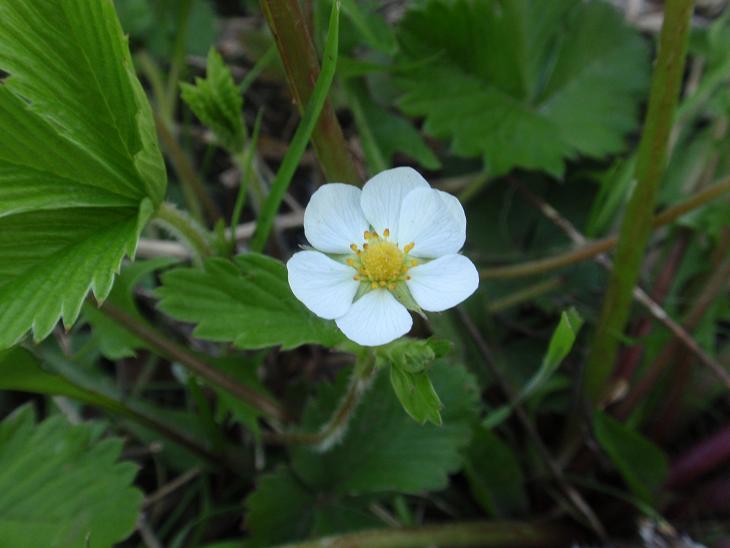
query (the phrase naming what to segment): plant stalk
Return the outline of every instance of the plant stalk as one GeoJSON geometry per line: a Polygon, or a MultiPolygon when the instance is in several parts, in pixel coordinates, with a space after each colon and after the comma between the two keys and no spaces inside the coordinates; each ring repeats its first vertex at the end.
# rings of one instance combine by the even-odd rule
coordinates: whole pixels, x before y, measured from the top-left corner
{"type": "Polygon", "coordinates": [[[356,547],[381,548],[408,548],[419,546],[482,547],[549,547],[568,546],[580,535],[560,525],[505,521],[474,521],[472,522],[458,522],[409,528],[396,528],[373,530],[346,534],[286,545],[287,548],[337,548],[356,547]]]}
{"type": "Polygon", "coordinates": [[[228,391],[259,411],[266,416],[281,421],[286,421],[288,417],[282,407],[276,402],[258,393],[205,362],[175,342],[169,339],[150,326],[146,325],[107,301],[101,306],[100,310],[120,325],[139,338],[149,344],[152,350],[159,353],[169,359],[178,362],[197,374],[202,378],[228,391]]]}
{"type": "Polygon", "coordinates": [[[294,175],[309,140],[314,137],[314,132],[319,116],[326,104],[328,93],[334,78],[337,62],[339,43],[339,1],[334,1],[332,9],[329,25],[322,72],[320,73],[302,116],[300,123],[290,144],[267,197],[260,212],[255,234],[251,242],[251,249],[256,252],[262,252],[270,234],[276,214],[294,175]]]}
{"type": "Polygon", "coordinates": [[[372,354],[368,354],[365,362],[358,363],[353,370],[349,385],[344,397],[330,419],[322,426],[318,432],[312,433],[289,432],[264,434],[264,439],[267,443],[290,445],[312,445],[324,450],[329,448],[340,439],[346,430],[348,424],[359,404],[363,395],[369,387],[376,371],[374,365],[374,358],[372,354]]]}
{"type": "MultiPolygon", "coordinates": [[[[597,256],[611,250],[618,243],[618,235],[613,235],[602,239],[587,243],[567,252],[550,257],[507,266],[480,269],[480,279],[491,279],[514,278],[536,275],[566,267],[597,256]]],[[[730,177],[703,190],[698,192],[688,199],[654,216],[652,220],[652,227],[657,228],[671,223],[685,214],[707,204],[730,190],[730,177]]]]}
{"type": "MultiPolygon", "coordinates": [[[[303,115],[315,93],[315,83],[318,79],[320,70],[317,54],[299,0],[261,0],[262,9],[276,42],[285,71],[290,90],[299,111],[303,115]]],[[[312,135],[312,143],[321,167],[327,180],[355,184],[360,184],[361,180],[349,150],[334,110],[330,102],[326,101],[312,135]]]]}
{"type": "Polygon", "coordinates": [[[671,128],[678,100],[686,54],[693,0],[666,0],[658,55],[653,75],[648,109],[638,153],[635,176],[636,185],[628,204],[619,233],[614,269],[610,277],[595,335],[584,374],[583,395],[592,408],[599,406],[604,397],[618,351],[620,338],[628,321],[633,292],[639,277],[641,265],[652,228],[652,214],[665,168],[671,128]]]}
{"type": "Polygon", "coordinates": [[[191,217],[185,212],[180,211],[172,204],[168,202],[163,202],[160,206],[154,219],[157,222],[179,239],[183,241],[191,250],[194,256],[200,261],[204,258],[212,255],[212,250],[208,241],[205,230],[191,217]]]}

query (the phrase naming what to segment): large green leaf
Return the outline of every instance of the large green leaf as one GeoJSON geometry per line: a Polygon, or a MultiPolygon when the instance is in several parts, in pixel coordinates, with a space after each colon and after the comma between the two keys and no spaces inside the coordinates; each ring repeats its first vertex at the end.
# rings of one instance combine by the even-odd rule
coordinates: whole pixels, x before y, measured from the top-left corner
{"type": "Polygon", "coordinates": [[[492,174],[502,174],[515,167],[544,170],[556,176],[562,175],[565,160],[581,155],[597,157],[622,150],[626,133],[636,126],[638,101],[646,87],[648,71],[647,49],[638,34],[622,23],[620,14],[606,3],[575,0],[511,0],[507,1],[451,0],[431,0],[407,14],[399,28],[398,34],[404,71],[400,83],[404,92],[399,104],[406,113],[426,117],[426,130],[439,137],[452,139],[454,152],[466,156],[483,156],[492,174]]]}
{"type": "Polygon", "coordinates": [[[89,289],[101,300],[107,296],[124,255],[134,255],[140,231],[164,195],[166,180],[164,166],[158,148],[149,104],[134,73],[127,46],[110,1],[62,0],[0,0],[0,70],[9,74],[0,85],[0,349],[18,341],[29,328],[37,341],[47,336],[61,316],[67,326],[75,321],[89,289]]]}
{"type": "MultiPolygon", "coordinates": [[[[470,441],[472,423],[476,416],[477,387],[474,380],[463,367],[438,360],[429,373],[443,404],[441,427],[431,424],[419,425],[404,412],[389,383],[388,375],[381,371],[350,421],[346,435],[341,444],[324,453],[301,447],[293,449],[293,467],[306,484],[328,493],[351,494],[381,493],[391,491],[410,493],[441,489],[447,486],[449,474],[457,471],[463,462],[459,451],[470,441]]],[[[322,389],[322,393],[306,410],[304,423],[311,432],[325,422],[341,398],[342,386],[331,386],[322,389]]]]}
{"type": "Polygon", "coordinates": [[[85,547],[110,547],[126,538],[134,530],[143,495],[131,486],[137,470],[132,463],[117,463],[122,447],[122,441],[118,439],[100,440],[101,428],[89,423],[71,427],[60,415],[36,425],[31,407],[25,407],[0,423],[0,543],[4,546],[85,547]]]}
{"type": "Polygon", "coordinates": [[[259,254],[248,254],[232,260],[214,259],[207,260],[203,269],[181,268],[170,271],[163,276],[163,286],[157,290],[160,309],[176,319],[197,324],[193,335],[202,339],[233,343],[240,348],[253,349],[280,345],[286,350],[309,342],[333,347],[344,339],[333,322],[320,319],[307,310],[293,295],[288,285],[286,267],[277,260],[259,254]]]}

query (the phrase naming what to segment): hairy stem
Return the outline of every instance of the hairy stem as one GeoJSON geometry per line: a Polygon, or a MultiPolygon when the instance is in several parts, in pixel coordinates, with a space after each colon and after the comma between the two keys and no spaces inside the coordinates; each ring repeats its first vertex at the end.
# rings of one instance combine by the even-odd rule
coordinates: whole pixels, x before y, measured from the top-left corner
{"type": "Polygon", "coordinates": [[[307,104],[301,120],[272,185],[270,193],[267,197],[260,212],[256,231],[251,243],[251,250],[261,252],[264,248],[273,225],[274,219],[297,167],[316,126],[316,122],[326,104],[326,101],[336,70],[339,42],[339,1],[334,1],[331,13],[323,66],[307,104]]]}
{"type": "Polygon", "coordinates": [[[340,548],[364,546],[371,548],[407,548],[417,546],[483,547],[520,547],[525,546],[540,547],[567,546],[580,535],[560,525],[505,521],[474,521],[406,528],[396,528],[364,531],[285,545],[289,548],[340,548]]]}
{"type": "Polygon", "coordinates": [[[593,406],[599,405],[603,399],[619,347],[619,341],[628,320],[633,292],[639,277],[641,264],[652,227],[652,214],[659,186],[664,172],[671,129],[678,99],[687,47],[693,0],[667,0],[660,39],[658,55],[653,75],[647,115],[637,158],[636,173],[636,186],[629,201],[619,233],[614,269],[610,277],[601,312],[585,371],[583,389],[585,399],[593,406]]]}
{"type": "MultiPolygon", "coordinates": [[[[299,0],[261,0],[262,10],[275,39],[285,70],[290,90],[299,110],[303,114],[313,95],[320,70],[316,51],[299,0]]],[[[312,142],[318,159],[327,180],[356,184],[362,182],[359,175],[331,103],[326,101],[312,135],[312,142]]]]}
{"type": "Polygon", "coordinates": [[[129,315],[124,311],[108,302],[101,307],[101,311],[137,337],[149,344],[152,350],[171,360],[178,362],[208,381],[228,391],[259,411],[266,416],[281,421],[285,421],[287,416],[284,410],[278,403],[242,384],[204,361],[175,342],[171,340],[150,326],[129,315]]]}
{"type": "Polygon", "coordinates": [[[160,224],[176,237],[184,242],[192,250],[193,254],[199,261],[212,254],[212,250],[208,241],[205,230],[191,217],[185,212],[180,211],[172,204],[168,202],[163,202],[160,206],[154,220],[160,224]]]}
{"type": "Polygon", "coordinates": [[[329,420],[316,433],[307,433],[289,432],[264,434],[264,441],[275,444],[300,445],[313,445],[326,450],[339,440],[346,430],[348,424],[359,404],[363,395],[369,387],[375,373],[374,360],[372,354],[368,354],[364,361],[358,363],[353,370],[349,385],[343,399],[329,420]]]}

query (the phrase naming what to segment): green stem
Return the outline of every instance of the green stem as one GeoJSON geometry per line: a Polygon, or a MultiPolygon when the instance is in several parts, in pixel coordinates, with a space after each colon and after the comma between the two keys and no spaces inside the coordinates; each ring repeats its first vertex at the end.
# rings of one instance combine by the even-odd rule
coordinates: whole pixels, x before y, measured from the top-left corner
{"type": "Polygon", "coordinates": [[[408,548],[420,546],[481,547],[548,547],[567,546],[581,536],[560,525],[505,521],[474,521],[472,522],[457,522],[440,525],[434,525],[411,528],[399,528],[372,530],[346,534],[286,545],[287,548],[335,548],[356,547],[381,548],[408,548]]]}
{"type": "MultiPolygon", "coordinates": [[[[617,234],[602,239],[588,243],[570,251],[550,257],[507,266],[480,269],[480,279],[492,279],[513,278],[536,275],[555,270],[575,264],[609,251],[615,246],[618,240],[617,234]]],[[[697,193],[683,202],[669,208],[653,217],[652,222],[652,227],[657,228],[671,223],[687,213],[705,205],[715,199],[730,191],[730,177],[697,193]]]]}
{"type": "Polygon", "coordinates": [[[212,366],[153,328],[128,314],[107,301],[100,310],[127,330],[148,344],[152,350],[172,361],[176,361],[197,374],[205,380],[226,390],[266,416],[282,421],[287,419],[286,413],[278,403],[260,394],[212,366]]]}
{"type": "Polygon", "coordinates": [[[255,122],[252,136],[244,152],[233,157],[241,172],[241,180],[232,215],[230,225],[230,236],[231,244],[234,250],[236,245],[236,227],[238,226],[246,201],[250,184],[251,177],[253,176],[253,161],[256,151],[260,130],[263,112],[263,109],[259,109],[255,122]]]}
{"type": "Polygon", "coordinates": [[[166,103],[168,109],[164,114],[166,121],[170,122],[174,119],[177,102],[178,88],[180,76],[185,62],[188,28],[190,16],[194,0],[180,0],[179,10],[172,60],[168,75],[167,88],[167,99],[166,103]]]}
{"type": "Polygon", "coordinates": [[[318,119],[326,102],[336,69],[339,43],[339,0],[333,3],[330,20],[322,70],[318,77],[305,111],[298,127],[272,185],[271,191],[263,205],[251,244],[251,250],[258,252],[262,252],[273,226],[274,218],[311,136],[312,137],[318,119]]]}
{"type": "Polygon", "coordinates": [[[205,230],[190,216],[185,212],[179,210],[172,204],[168,202],[163,202],[160,206],[154,219],[158,223],[186,244],[200,263],[203,258],[210,256],[212,252],[205,230]]]}
{"type": "Polygon", "coordinates": [[[239,85],[239,93],[243,95],[247,92],[250,87],[261,74],[276,57],[276,47],[272,44],[260,58],[256,62],[252,68],[247,73],[239,85]]]}
{"type": "Polygon", "coordinates": [[[323,449],[331,447],[336,441],[340,439],[359,404],[363,395],[369,387],[375,373],[375,362],[373,354],[369,353],[365,359],[358,362],[353,370],[348,388],[340,404],[331,417],[321,428],[318,432],[310,433],[289,432],[265,435],[265,441],[275,444],[296,445],[313,445],[323,449]]]}
{"type": "Polygon", "coordinates": [[[553,277],[526,287],[500,298],[493,300],[488,304],[487,309],[488,313],[492,314],[496,314],[525,302],[531,301],[538,297],[550,292],[560,287],[566,281],[561,277],[553,277]]]}
{"type": "Polygon", "coordinates": [[[652,227],[652,215],[659,187],[665,169],[670,133],[679,95],[686,53],[693,4],[693,0],[667,0],[660,39],[658,55],[653,75],[647,115],[638,152],[635,176],[636,186],[629,201],[619,233],[614,269],[610,278],[595,336],[586,366],[583,390],[587,400],[595,407],[601,402],[617,355],[620,339],[628,320],[634,287],[638,281],[641,265],[652,227]]]}
{"type": "Polygon", "coordinates": [[[192,214],[198,221],[203,222],[203,208],[209,219],[214,222],[221,218],[220,210],[210,197],[188,156],[180,145],[162,116],[155,114],[155,120],[158,133],[166,151],[171,164],[177,175],[181,185],[187,206],[192,214]]]}
{"type": "MultiPolygon", "coordinates": [[[[316,51],[298,0],[261,0],[262,9],[276,42],[287,78],[290,90],[300,112],[303,116],[306,108],[312,101],[315,91],[315,81],[318,81],[319,67],[316,51]]],[[[312,143],[321,167],[327,180],[356,184],[360,184],[361,180],[332,106],[327,100],[312,135],[312,143]]],[[[339,11],[339,0],[332,4],[339,11]]],[[[324,64],[328,63],[325,55],[324,64]]]]}

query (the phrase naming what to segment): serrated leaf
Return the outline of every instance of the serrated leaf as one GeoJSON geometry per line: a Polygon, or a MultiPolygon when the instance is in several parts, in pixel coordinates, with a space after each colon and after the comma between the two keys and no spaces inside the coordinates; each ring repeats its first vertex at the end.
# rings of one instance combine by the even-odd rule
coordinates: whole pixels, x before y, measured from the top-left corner
{"type": "Polygon", "coordinates": [[[196,324],[194,336],[211,341],[230,342],[241,348],[254,349],[278,346],[288,349],[305,344],[320,344],[331,348],[343,341],[343,337],[332,322],[323,320],[315,316],[294,297],[288,285],[286,268],[281,262],[263,255],[249,254],[237,257],[232,261],[217,258],[206,261],[203,270],[188,268],[175,269],[163,275],[163,285],[157,291],[160,309],[174,318],[196,324]]]}
{"type": "Polygon", "coordinates": [[[111,2],[107,1],[62,0],[57,2],[0,0],[0,70],[9,74],[0,85],[0,349],[13,345],[31,328],[37,341],[47,336],[61,316],[67,327],[75,321],[89,289],[100,299],[106,298],[124,256],[133,256],[141,230],[164,195],[166,180],[149,105],[133,69],[131,59],[111,2]]]}
{"type": "Polygon", "coordinates": [[[633,493],[643,502],[650,505],[654,505],[656,494],[666,479],[669,467],[667,457],[660,448],[637,432],[630,429],[615,419],[599,411],[594,414],[593,425],[596,437],[601,446],[611,459],[633,493]]]}
{"type": "MultiPolygon", "coordinates": [[[[469,441],[476,412],[477,391],[475,380],[464,368],[442,361],[436,363],[430,373],[435,388],[443,403],[441,426],[418,424],[405,414],[391,387],[387,375],[380,373],[366,394],[351,420],[343,441],[325,453],[316,453],[310,448],[293,448],[292,453],[294,470],[308,485],[329,493],[350,494],[361,494],[393,491],[405,493],[416,493],[444,488],[448,483],[448,475],[457,471],[462,463],[460,451],[469,441]]],[[[323,388],[320,396],[308,406],[303,424],[312,432],[324,424],[339,400],[343,386],[323,388]]]]}
{"type": "MultiPolygon", "coordinates": [[[[83,309],[83,318],[92,328],[93,337],[100,352],[108,359],[115,360],[135,356],[138,349],[147,348],[147,344],[125,329],[95,306],[87,303],[83,309]]],[[[153,272],[175,264],[178,260],[169,258],[158,258],[126,264],[106,300],[136,319],[143,320],[134,301],[134,289],[144,278],[153,272]]]]}
{"type": "Polygon", "coordinates": [[[563,175],[566,160],[582,155],[599,157],[622,150],[626,133],[636,127],[638,102],[648,83],[648,51],[639,34],[627,27],[616,10],[604,3],[575,0],[511,0],[507,2],[467,0],[450,1],[430,0],[423,7],[410,10],[397,31],[401,48],[400,62],[411,64],[411,70],[404,71],[399,81],[404,93],[399,103],[405,113],[426,117],[426,131],[438,137],[451,139],[454,152],[464,156],[483,156],[491,174],[500,175],[515,167],[544,170],[555,176],[563,175]]]}
{"type": "Polygon", "coordinates": [[[223,147],[233,154],[237,154],[242,151],[245,139],[245,131],[242,119],[243,98],[234,82],[232,74],[224,62],[220,54],[214,49],[210,49],[207,60],[206,79],[196,78],[195,86],[185,83],[181,84],[182,97],[197,117],[208,127],[213,131],[216,137],[223,147]]]}
{"type": "Polygon", "coordinates": [[[442,418],[440,414],[441,402],[432,384],[427,371],[411,372],[394,365],[390,369],[390,379],[394,392],[406,412],[416,421],[422,424],[428,421],[436,425],[442,425],[442,418]]]}
{"type": "Polygon", "coordinates": [[[122,448],[122,441],[118,439],[99,440],[100,429],[90,422],[72,427],[59,415],[36,425],[31,407],[25,407],[0,423],[0,503],[0,538],[4,546],[93,547],[110,547],[123,540],[133,532],[142,501],[142,494],[131,486],[136,473],[136,465],[117,462],[122,448]]]}

